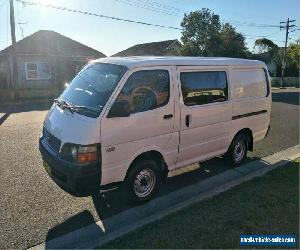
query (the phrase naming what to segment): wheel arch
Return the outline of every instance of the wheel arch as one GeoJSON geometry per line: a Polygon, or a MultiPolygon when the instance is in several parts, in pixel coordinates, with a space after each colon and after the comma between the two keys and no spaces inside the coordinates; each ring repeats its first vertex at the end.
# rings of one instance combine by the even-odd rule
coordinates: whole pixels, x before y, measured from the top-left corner
{"type": "Polygon", "coordinates": [[[232,139],[231,144],[232,142],[238,135],[243,134],[247,136],[248,140],[248,151],[249,149],[252,153],[253,149],[253,133],[251,129],[249,128],[244,128],[240,130],[234,135],[234,137],[232,139]]]}
{"type": "Polygon", "coordinates": [[[159,151],[155,149],[150,149],[152,150],[145,151],[138,154],[131,162],[126,172],[126,174],[124,180],[125,181],[127,180],[128,176],[128,175],[133,168],[135,163],[138,161],[145,159],[149,159],[153,160],[157,162],[157,164],[161,166],[161,170],[163,174],[163,177],[166,178],[168,173],[168,167],[163,155],[162,152],[159,151]]]}

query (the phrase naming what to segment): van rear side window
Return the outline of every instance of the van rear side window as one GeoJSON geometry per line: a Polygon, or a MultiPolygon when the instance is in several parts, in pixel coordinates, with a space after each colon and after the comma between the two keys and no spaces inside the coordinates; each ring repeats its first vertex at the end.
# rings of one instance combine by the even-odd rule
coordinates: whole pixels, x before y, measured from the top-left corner
{"type": "Polygon", "coordinates": [[[226,72],[222,71],[203,71],[199,72],[182,72],[180,75],[181,87],[184,103],[186,106],[200,105],[218,102],[222,102],[228,100],[228,85],[227,81],[226,72]]]}
{"type": "Polygon", "coordinates": [[[255,69],[236,69],[232,71],[231,75],[233,80],[232,84],[233,96],[234,99],[247,98],[252,97],[257,98],[264,97],[268,96],[269,89],[269,85],[267,81],[268,79],[266,73],[263,69],[259,68],[255,69]]]}

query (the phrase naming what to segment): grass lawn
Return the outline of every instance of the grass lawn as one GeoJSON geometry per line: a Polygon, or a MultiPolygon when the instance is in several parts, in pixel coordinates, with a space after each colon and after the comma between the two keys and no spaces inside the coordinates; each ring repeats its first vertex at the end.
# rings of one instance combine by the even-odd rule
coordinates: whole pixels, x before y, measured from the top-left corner
{"type": "Polygon", "coordinates": [[[240,234],[290,234],[295,235],[299,241],[299,167],[300,157],[294,162],[287,166],[274,170],[263,176],[242,184],[224,193],[201,202],[192,205],[182,210],[170,215],[159,221],[145,226],[125,236],[106,244],[101,248],[214,248],[240,248],[239,243],[240,234]]]}

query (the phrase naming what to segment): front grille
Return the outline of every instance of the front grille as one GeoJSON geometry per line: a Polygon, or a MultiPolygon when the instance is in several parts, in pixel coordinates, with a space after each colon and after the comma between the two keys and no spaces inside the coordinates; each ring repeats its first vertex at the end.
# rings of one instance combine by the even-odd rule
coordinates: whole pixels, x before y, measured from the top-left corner
{"type": "Polygon", "coordinates": [[[49,146],[54,150],[54,152],[58,153],[60,149],[61,143],[61,141],[57,138],[48,132],[44,126],[43,129],[43,137],[46,141],[49,146]]]}

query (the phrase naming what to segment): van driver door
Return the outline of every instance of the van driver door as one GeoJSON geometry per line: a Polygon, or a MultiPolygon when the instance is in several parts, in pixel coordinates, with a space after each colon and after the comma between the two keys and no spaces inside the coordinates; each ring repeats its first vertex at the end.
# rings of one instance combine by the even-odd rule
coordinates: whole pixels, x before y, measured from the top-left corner
{"type": "Polygon", "coordinates": [[[175,164],[177,158],[178,146],[178,136],[172,141],[172,135],[174,128],[174,101],[172,72],[175,67],[162,66],[164,67],[149,67],[132,70],[124,81],[120,88],[111,101],[110,106],[101,121],[101,135],[102,157],[103,167],[102,172],[105,182],[120,180],[124,178],[128,167],[139,152],[146,151],[150,148],[166,152],[169,161],[175,164]],[[122,110],[126,105],[129,113],[122,118],[122,110]],[[111,116],[111,111],[120,109],[120,115],[111,116]]]}

